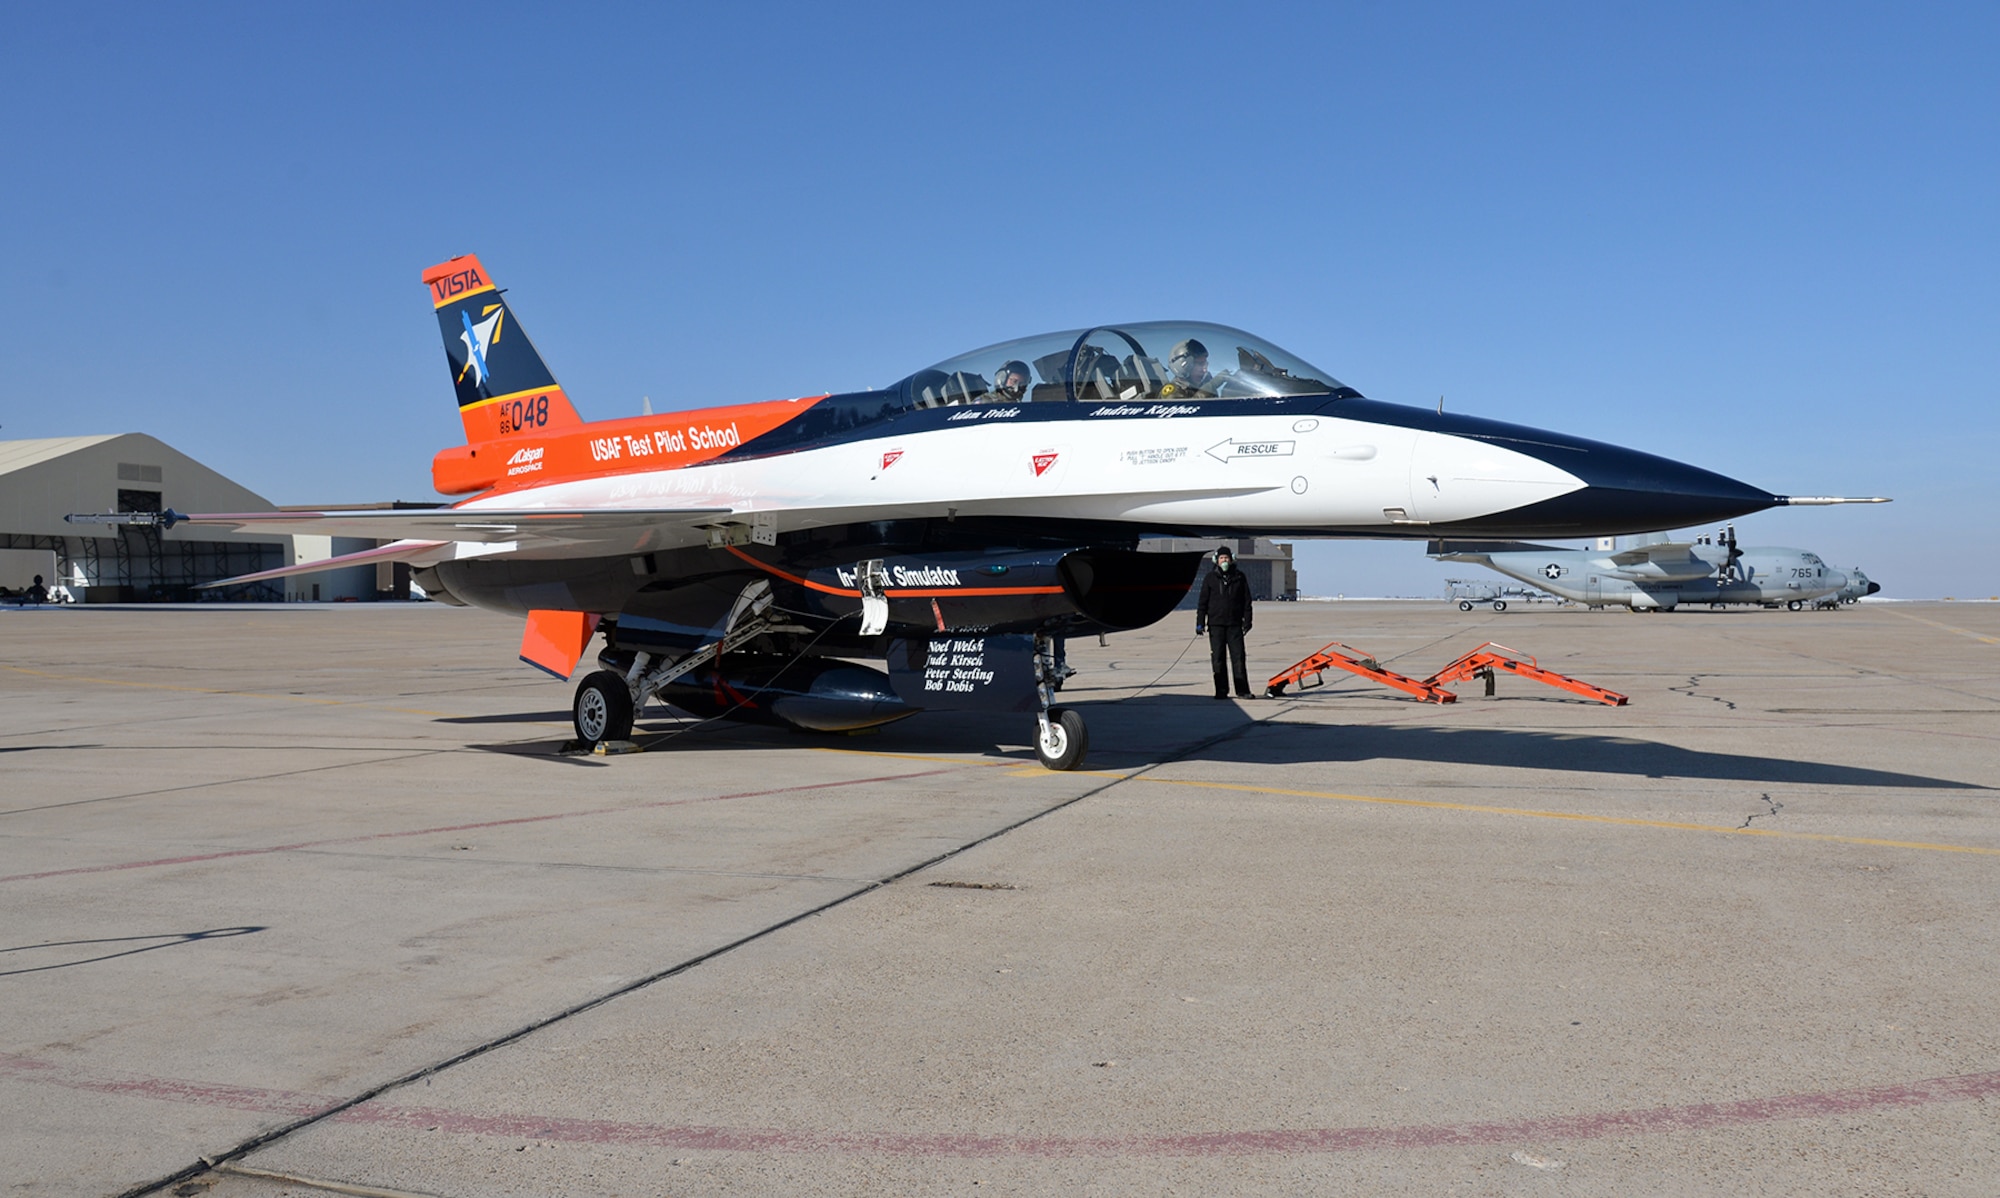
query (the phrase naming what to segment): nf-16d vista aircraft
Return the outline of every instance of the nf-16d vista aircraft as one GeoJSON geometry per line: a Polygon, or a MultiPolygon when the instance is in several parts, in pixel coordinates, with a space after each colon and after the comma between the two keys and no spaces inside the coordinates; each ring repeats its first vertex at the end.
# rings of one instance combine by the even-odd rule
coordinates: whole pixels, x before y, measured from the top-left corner
{"type": "Polygon", "coordinates": [[[1839,501],[1789,498],[1661,457],[1567,435],[1369,400],[1324,371],[1257,337],[1217,325],[1166,321],[1105,325],[1005,342],[943,361],[883,389],[584,422],[477,257],[463,256],[425,270],[467,439],[434,457],[435,487],[462,500],[442,509],[121,516],[116,519],[399,540],[375,549],[230,580],[241,583],[365,562],[405,561],[432,598],[524,615],[523,659],[566,679],[596,637],[603,647],[573,696],[577,738],[588,745],[624,739],[645,702],[657,698],[698,716],[761,720],[812,730],[857,730],[932,708],[1014,711],[1035,716],[1034,749],[1049,768],[1077,767],[1088,745],[1081,714],[1056,704],[1058,638],[1145,627],[1175,609],[1191,583],[1201,554],[1139,552],[1144,536],[1514,537],[1619,534],[1721,520],[1782,504],[1839,501]]]}
{"type": "Polygon", "coordinates": [[[1815,552],[1781,547],[1740,548],[1732,525],[1713,538],[1703,535],[1691,541],[1643,538],[1642,543],[1618,549],[1581,550],[1509,541],[1477,542],[1432,541],[1428,552],[1438,560],[1476,563],[1570,601],[1594,607],[1623,606],[1638,610],[1671,610],[1678,606],[1746,604],[1797,611],[1808,604],[1837,607],[1845,593],[1872,594],[1881,588],[1864,577],[1828,567],[1815,552]]]}

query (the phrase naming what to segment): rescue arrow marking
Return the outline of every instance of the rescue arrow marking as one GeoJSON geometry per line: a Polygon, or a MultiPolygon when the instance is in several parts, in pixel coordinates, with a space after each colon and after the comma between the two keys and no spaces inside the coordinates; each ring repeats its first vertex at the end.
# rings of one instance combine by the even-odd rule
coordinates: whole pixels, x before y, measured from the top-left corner
{"type": "Polygon", "coordinates": [[[1239,457],[1262,458],[1292,456],[1297,442],[1291,440],[1277,441],[1268,440],[1254,441],[1237,441],[1231,438],[1209,448],[1204,452],[1220,461],[1226,462],[1239,457]]]}

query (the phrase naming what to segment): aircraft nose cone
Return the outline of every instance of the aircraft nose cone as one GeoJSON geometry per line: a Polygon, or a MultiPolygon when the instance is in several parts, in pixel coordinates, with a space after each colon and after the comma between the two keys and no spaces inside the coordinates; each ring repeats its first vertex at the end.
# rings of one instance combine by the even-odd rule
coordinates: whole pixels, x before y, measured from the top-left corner
{"type": "Polygon", "coordinates": [[[1717,523],[1776,506],[1780,499],[1773,494],[1719,474],[1652,454],[1559,434],[1513,429],[1510,436],[1492,438],[1507,448],[1536,457],[1580,480],[1584,486],[1557,497],[1463,523],[1464,531],[1513,536],[1598,536],[1640,533],[1717,523]]]}
{"type": "Polygon", "coordinates": [[[1825,584],[1836,590],[1844,589],[1849,585],[1850,579],[1845,573],[1835,570],[1829,570],[1826,575],[1825,584]]]}
{"type": "Polygon", "coordinates": [[[1880,592],[1881,588],[1880,584],[1870,580],[1866,589],[1866,594],[1872,595],[1880,592]]]}
{"type": "Polygon", "coordinates": [[[1777,496],[1717,473],[1648,453],[1606,445],[1592,445],[1582,453],[1583,468],[1570,470],[1588,484],[1580,497],[1602,524],[1618,524],[1617,532],[1635,532],[1694,526],[1726,520],[1776,505],[1777,496]]]}

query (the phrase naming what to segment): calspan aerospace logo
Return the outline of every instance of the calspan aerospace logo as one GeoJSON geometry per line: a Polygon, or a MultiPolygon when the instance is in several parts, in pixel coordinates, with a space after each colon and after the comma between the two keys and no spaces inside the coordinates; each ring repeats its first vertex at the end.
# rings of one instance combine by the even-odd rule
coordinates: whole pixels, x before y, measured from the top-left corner
{"type": "Polygon", "coordinates": [[[1058,459],[1059,454],[1055,450],[1032,454],[1031,462],[1034,475],[1039,478],[1046,473],[1058,459]]]}
{"type": "Polygon", "coordinates": [[[508,475],[513,476],[543,470],[544,447],[534,447],[518,450],[508,461],[508,475]]]}
{"type": "Polygon", "coordinates": [[[461,340],[467,350],[466,361],[454,382],[463,382],[468,370],[473,372],[475,386],[484,386],[489,374],[485,355],[499,339],[505,311],[503,304],[487,305],[482,311],[482,320],[475,325],[468,312],[461,312],[462,327],[461,340]]]}

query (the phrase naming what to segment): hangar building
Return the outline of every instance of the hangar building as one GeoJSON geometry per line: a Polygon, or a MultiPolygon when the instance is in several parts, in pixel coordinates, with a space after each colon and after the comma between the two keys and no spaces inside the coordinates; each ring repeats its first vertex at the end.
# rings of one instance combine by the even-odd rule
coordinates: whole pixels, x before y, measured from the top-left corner
{"type": "MultiPolygon", "coordinates": [[[[269,501],[149,435],[131,433],[0,442],[0,585],[17,592],[40,573],[51,586],[64,586],[76,602],[130,602],[228,599],[273,601],[312,595],[311,582],[287,595],[284,581],[230,589],[227,593],[194,591],[197,584],[294,563],[299,549],[292,537],[179,527],[171,529],[65,523],[63,515],[74,512],[205,511],[216,512],[273,510],[269,501]]],[[[306,560],[330,555],[331,548],[305,553],[306,560]]]]}
{"type": "MultiPolygon", "coordinates": [[[[1298,580],[1293,564],[1293,545],[1264,538],[1238,537],[1204,537],[1200,538],[1154,538],[1140,540],[1139,550],[1154,552],[1211,552],[1219,546],[1229,545],[1236,564],[1250,583],[1253,601],[1294,600],[1298,599],[1298,580]]],[[[1201,586],[1213,564],[1211,559],[1201,564],[1188,595],[1180,605],[1180,609],[1190,610],[1196,607],[1201,586]]]]}

